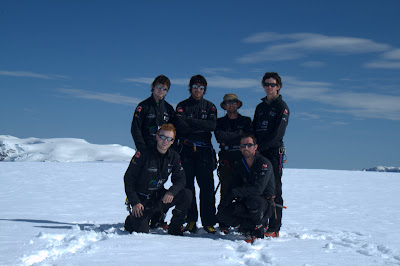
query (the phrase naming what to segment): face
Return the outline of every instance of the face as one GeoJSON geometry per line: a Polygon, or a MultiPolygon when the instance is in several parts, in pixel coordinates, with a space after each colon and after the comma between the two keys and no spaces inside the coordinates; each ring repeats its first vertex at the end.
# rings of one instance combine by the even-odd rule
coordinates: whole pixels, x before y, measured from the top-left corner
{"type": "Polygon", "coordinates": [[[205,88],[204,87],[204,86],[198,83],[193,85],[192,86],[191,91],[191,95],[194,99],[199,100],[203,98],[205,88]]]}
{"type": "Polygon", "coordinates": [[[153,96],[156,100],[160,100],[164,98],[166,95],[168,91],[168,89],[167,85],[163,84],[155,84],[157,85],[153,86],[153,96]]]}
{"type": "Polygon", "coordinates": [[[242,138],[240,142],[240,149],[242,153],[242,154],[245,158],[254,157],[256,153],[257,147],[258,147],[257,144],[254,145],[253,139],[249,137],[247,138],[242,138]],[[250,147],[247,146],[251,145],[250,146],[250,147]]]}
{"type": "Polygon", "coordinates": [[[174,136],[175,138],[173,131],[170,131],[162,130],[156,135],[157,145],[157,149],[162,152],[165,153],[170,147],[173,144],[174,140],[174,136]],[[163,139],[161,139],[165,137],[167,138],[163,139]],[[171,140],[168,140],[169,139],[171,140]]]}
{"type": "Polygon", "coordinates": [[[280,88],[278,85],[274,86],[273,84],[277,84],[277,81],[273,78],[267,78],[269,79],[265,79],[264,82],[263,87],[267,94],[267,96],[275,96],[277,95],[280,88]]]}
{"type": "Polygon", "coordinates": [[[236,113],[238,108],[238,101],[232,100],[233,101],[228,101],[224,102],[224,106],[225,110],[229,113],[236,113]]]}

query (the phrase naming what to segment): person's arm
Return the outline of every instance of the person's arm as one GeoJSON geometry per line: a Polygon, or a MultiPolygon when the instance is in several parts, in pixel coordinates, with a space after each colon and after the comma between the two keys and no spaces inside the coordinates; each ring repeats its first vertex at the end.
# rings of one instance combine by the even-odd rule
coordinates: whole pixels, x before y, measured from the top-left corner
{"type": "Polygon", "coordinates": [[[134,206],[139,203],[140,203],[140,201],[136,192],[137,187],[136,186],[137,183],[139,179],[139,175],[144,164],[144,156],[140,152],[136,152],[132,159],[124,176],[124,180],[125,192],[128,199],[128,202],[133,206],[134,206]]]}
{"type": "Polygon", "coordinates": [[[268,162],[267,161],[264,163],[259,165],[260,168],[256,175],[257,176],[251,177],[255,179],[255,180],[254,184],[246,186],[237,187],[232,189],[232,193],[234,197],[240,198],[247,197],[250,195],[262,195],[266,187],[267,183],[269,179],[268,169],[272,170],[272,165],[268,162]]]}
{"type": "Polygon", "coordinates": [[[146,110],[144,110],[145,108],[140,105],[139,104],[135,110],[131,126],[131,133],[135,144],[136,150],[143,150],[146,148],[146,144],[143,137],[142,132],[142,126],[145,115],[146,110]]]}
{"type": "Polygon", "coordinates": [[[288,121],[290,113],[288,108],[283,107],[277,118],[278,119],[278,123],[277,125],[271,134],[269,134],[268,138],[264,138],[262,144],[264,149],[267,149],[273,146],[282,139],[283,139],[288,123],[288,121]]]}
{"type": "Polygon", "coordinates": [[[186,185],[186,178],[184,170],[181,164],[179,155],[176,153],[174,158],[173,161],[173,166],[171,178],[172,186],[167,190],[174,196],[176,196],[186,185]]]}
{"type": "Polygon", "coordinates": [[[186,119],[186,121],[190,126],[196,130],[201,130],[206,132],[210,132],[214,131],[216,127],[217,115],[217,109],[214,104],[210,104],[207,109],[207,119],[198,119],[194,118],[186,119]]]}

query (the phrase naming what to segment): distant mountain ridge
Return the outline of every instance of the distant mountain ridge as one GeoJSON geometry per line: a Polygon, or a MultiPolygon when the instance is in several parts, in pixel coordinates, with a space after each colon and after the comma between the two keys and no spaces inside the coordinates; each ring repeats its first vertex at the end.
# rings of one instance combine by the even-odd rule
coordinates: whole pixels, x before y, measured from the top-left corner
{"type": "Polygon", "coordinates": [[[368,168],[369,169],[364,168],[363,171],[367,171],[384,172],[400,172],[400,167],[390,167],[380,166],[376,166],[378,167],[368,168]]]}
{"type": "Polygon", "coordinates": [[[21,139],[7,135],[0,135],[0,161],[17,162],[81,162],[104,161],[129,161],[135,152],[135,150],[128,147],[116,144],[106,145],[100,145],[88,143],[86,140],[74,138],[55,138],[47,139],[31,138],[21,139]]]}

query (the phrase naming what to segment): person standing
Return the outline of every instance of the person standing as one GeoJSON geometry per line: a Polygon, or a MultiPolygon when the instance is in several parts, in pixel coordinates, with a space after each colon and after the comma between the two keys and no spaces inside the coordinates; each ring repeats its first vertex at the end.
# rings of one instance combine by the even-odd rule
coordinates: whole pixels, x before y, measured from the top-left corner
{"type": "Polygon", "coordinates": [[[156,146],[156,132],[161,125],[172,121],[175,114],[173,107],[167,102],[164,99],[171,86],[170,80],[165,75],[159,75],[153,81],[151,89],[152,95],[148,98],[140,103],[135,110],[131,126],[131,132],[137,151],[145,150],[147,147],[156,146]]]}
{"type": "Polygon", "coordinates": [[[228,225],[236,227],[240,225],[239,231],[245,233],[249,233],[250,237],[246,242],[252,242],[257,238],[264,238],[264,220],[269,219],[273,212],[273,204],[272,199],[274,195],[274,177],[271,162],[266,158],[260,155],[257,151],[258,146],[254,135],[248,135],[244,134],[240,141],[240,150],[242,155],[241,159],[234,162],[232,166],[234,171],[232,176],[231,189],[221,202],[217,216],[219,220],[228,225]]]}
{"type": "MultiPolygon", "coordinates": [[[[220,202],[223,202],[228,193],[233,172],[232,168],[234,161],[241,159],[242,154],[239,148],[241,138],[243,134],[248,134],[253,133],[253,128],[251,118],[242,115],[238,113],[238,109],[242,107],[242,101],[239,100],[237,94],[229,93],[223,97],[223,102],[219,105],[227,112],[225,116],[217,119],[217,123],[215,131],[215,136],[217,141],[220,145],[218,170],[218,174],[220,181],[221,188],[220,189],[220,202]]],[[[221,231],[225,233],[229,233],[229,227],[220,222],[219,225],[221,231]]],[[[223,206],[219,205],[219,209],[223,206]]]]}
{"type": "Polygon", "coordinates": [[[191,204],[192,196],[190,190],[185,188],[186,180],[184,171],[182,167],[178,153],[170,148],[174,141],[176,133],[174,126],[171,123],[162,125],[156,134],[156,145],[135,153],[124,176],[125,191],[129,204],[132,208],[131,214],[126,218],[125,225],[125,230],[131,233],[134,231],[148,233],[150,228],[149,221],[151,216],[155,213],[166,213],[171,206],[176,206],[172,212],[173,216],[168,227],[168,233],[174,235],[183,235],[182,226],[185,221],[187,211],[191,204]],[[163,187],[167,181],[170,174],[171,176],[172,186],[167,190],[163,187]]]}
{"type": "Polygon", "coordinates": [[[203,227],[208,233],[216,233],[214,226],[216,222],[215,211],[216,213],[215,205],[214,184],[213,171],[216,167],[216,156],[211,142],[212,132],[216,129],[217,109],[213,103],[204,99],[203,97],[207,89],[207,81],[201,74],[191,77],[189,84],[190,97],[177,105],[176,112],[176,119],[175,123],[179,140],[178,148],[182,162],[186,177],[186,187],[192,191],[192,202],[191,207],[188,212],[186,230],[195,233],[197,229],[198,212],[196,199],[195,186],[194,182],[195,178],[200,189],[200,214],[203,227]]]}
{"type": "MultiPolygon", "coordinates": [[[[262,155],[271,161],[273,168],[275,179],[275,202],[283,206],[282,189],[282,158],[284,151],[284,146],[283,139],[289,119],[290,112],[288,106],[283,100],[279,92],[282,87],[281,77],[276,72],[267,72],[263,77],[261,82],[267,96],[263,98],[261,103],[257,105],[254,116],[253,123],[255,134],[258,141],[258,149],[262,155]]],[[[276,208],[276,215],[269,220],[266,236],[275,237],[279,237],[279,233],[282,223],[282,208],[276,208]]]]}

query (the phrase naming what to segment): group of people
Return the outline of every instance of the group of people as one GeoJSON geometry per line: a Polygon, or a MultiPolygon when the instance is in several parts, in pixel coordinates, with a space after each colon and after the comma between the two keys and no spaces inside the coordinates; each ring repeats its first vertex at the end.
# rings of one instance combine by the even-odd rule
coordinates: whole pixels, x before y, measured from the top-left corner
{"type": "Polygon", "coordinates": [[[283,140],[289,117],[289,109],[279,93],[282,83],[280,76],[274,72],[267,72],[263,77],[261,83],[267,95],[256,108],[253,120],[238,113],[243,104],[234,93],[225,94],[220,105],[226,112],[225,116],[217,119],[217,107],[211,102],[203,98],[207,90],[207,81],[202,75],[192,76],[189,83],[190,97],[177,105],[176,110],[164,99],[171,86],[170,80],[164,75],[156,77],[151,86],[152,95],[137,106],[132,121],[131,132],[136,147],[136,151],[124,176],[125,189],[129,214],[125,221],[125,229],[130,232],[149,232],[150,228],[164,227],[172,235],[183,235],[184,230],[196,233],[197,229],[198,212],[195,189],[195,179],[200,189],[199,200],[201,222],[204,230],[209,233],[215,233],[217,222],[221,232],[228,234],[231,227],[237,227],[241,232],[248,233],[255,238],[278,237],[282,218],[282,209],[276,206],[283,206],[282,191],[282,163],[285,150],[283,140]],[[217,210],[215,202],[214,172],[217,168],[220,185],[220,203],[217,210]],[[211,140],[213,131],[220,146],[218,161],[211,140]],[[169,225],[164,220],[168,209],[174,207],[169,225]],[[170,175],[172,184],[168,189],[163,188],[170,175]]]}

